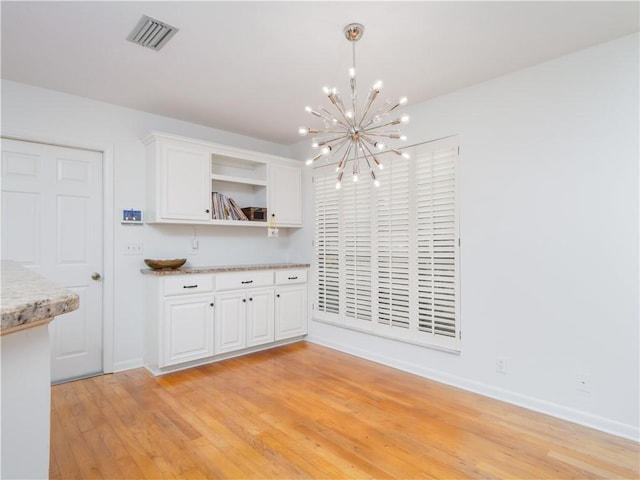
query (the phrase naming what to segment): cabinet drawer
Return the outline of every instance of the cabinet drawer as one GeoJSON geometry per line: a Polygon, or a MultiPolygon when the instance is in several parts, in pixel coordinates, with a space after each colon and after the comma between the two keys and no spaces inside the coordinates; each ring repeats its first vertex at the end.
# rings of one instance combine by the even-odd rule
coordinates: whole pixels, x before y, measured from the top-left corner
{"type": "Polygon", "coordinates": [[[200,293],[213,292],[214,288],[214,275],[188,275],[168,276],[163,279],[163,296],[185,295],[200,293]]]}
{"type": "Polygon", "coordinates": [[[268,286],[273,285],[273,271],[246,271],[248,272],[226,273],[217,276],[216,285],[216,291],[231,290],[268,286]]]}
{"type": "Polygon", "coordinates": [[[300,269],[298,270],[290,270],[276,271],[275,276],[275,280],[277,285],[295,284],[307,282],[307,269],[300,269]]]}

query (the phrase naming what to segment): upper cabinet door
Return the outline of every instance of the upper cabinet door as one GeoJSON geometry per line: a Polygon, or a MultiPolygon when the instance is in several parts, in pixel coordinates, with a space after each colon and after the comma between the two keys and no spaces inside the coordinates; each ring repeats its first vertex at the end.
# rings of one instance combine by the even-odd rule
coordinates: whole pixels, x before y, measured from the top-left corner
{"type": "Polygon", "coordinates": [[[166,142],[162,144],[160,151],[161,163],[159,195],[161,199],[160,214],[160,219],[206,221],[211,219],[210,161],[209,152],[204,148],[183,144],[166,142]]]}
{"type": "Polygon", "coordinates": [[[294,165],[290,165],[273,163],[269,165],[269,182],[268,186],[269,200],[268,217],[275,213],[275,218],[277,226],[287,227],[285,226],[296,227],[302,226],[302,190],[301,167],[294,165]]]}

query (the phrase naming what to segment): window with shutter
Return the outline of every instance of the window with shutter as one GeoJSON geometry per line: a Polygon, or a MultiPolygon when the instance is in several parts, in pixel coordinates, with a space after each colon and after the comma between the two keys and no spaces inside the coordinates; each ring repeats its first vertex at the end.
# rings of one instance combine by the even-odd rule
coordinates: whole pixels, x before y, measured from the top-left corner
{"type": "Polygon", "coordinates": [[[376,189],[377,199],[375,210],[377,218],[377,252],[378,266],[377,270],[378,288],[378,322],[393,328],[408,329],[410,324],[410,280],[409,276],[410,258],[409,239],[410,231],[410,223],[408,193],[409,177],[408,161],[404,159],[395,159],[385,162],[386,168],[377,175],[382,185],[376,189]]]}
{"type": "Polygon", "coordinates": [[[370,181],[351,182],[345,175],[341,190],[335,188],[335,166],[324,166],[315,170],[315,243],[317,279],[317,299],[314,312],[314,319],[363,330],[370,333],[413,343],[456,351],[460,349],[458,224],[457,203],[457,175],[458,149],[456,136],[411,147],[412,158],[408,160],[393,156],[385,158],[385,168],[377,174],[381,184],[377,189],[370,181]]]}
{"type": "Polygon", "coordinates": [[[340,310],[339,295],[339,225],[338,202],[338,192],[335,186],[335,180],[327,175],[314,177],[315,193],[315,236],[314,240],[317,268],[317,311],[338,314],[340,310]]]}
{"type": "Polygon", "coordinates": [[[371,225],[370,210],[371,195],[369,183],[364,181],[356,182],[348,181],[343,183],[341,194],[342,220],[341,236],[345,246],[341,249],[344,253],[343,265],[345,277],[345,316],[361,320],[370,321],[372,308],[371,299],[371,225]]]}

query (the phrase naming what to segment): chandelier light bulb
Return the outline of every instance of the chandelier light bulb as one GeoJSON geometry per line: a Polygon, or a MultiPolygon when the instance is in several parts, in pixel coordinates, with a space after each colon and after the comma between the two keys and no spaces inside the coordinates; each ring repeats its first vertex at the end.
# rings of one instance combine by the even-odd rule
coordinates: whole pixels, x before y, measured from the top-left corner
{"type": "Polygon", "coordinates": [[[341,187],[341,182],[339,181],[337,182],[335,187],[339,190],[341,187]]]}
{"type": "Polygon", "coordinates": [[[407,152],[403,152],[401,156],[406,159],[410,159],[410,154],[407,152]]]}
{"type": "Polygon", "coordinates": [[[398,138],[402,141],[406,141],[407,140],[407,136],[403,135],[402,135],[398,138]]]}
{"type": "Polygon", "coordinates": [[[313,158],[310,158],[306,160],[305,163],[307,165],[312,165],[313,161],[313,158]]]}
{"type": "Polygon", "coordinates": [[[320,118],[324,125],[323,129],[314,130],[302,126],[299,131],[300,135],[312,134],[318,137],[312,139],[312,148],[321,150],[318,154],[306,162],[312,164],[321,157],[327,158],[329,163],[337,163],[336,173],[337,177],[336,188],[340,188],[345,168],[350,161],[353,166],[353,182],[359,181],[360,164],[370,172],[371,179],[376,187],[381,184],[373,170],[377,166],[381,171],[384,167],[372,151],[379,150],[391,151],[399,155],[405,155],[397,149],[386,145],[385,141],[393,142],[397,140],[405,141],[406,137],[396,130],[384,128],[409,122],[409,116],[399,116],[389,122],[388,116],[391,111],[407,103],[407,97],[402,97],[395,101],[387,100],[380,106],[374,106],[383,86],[382,80],[377,80],[370,88],[367,95],[359,96],[357,90],[355,52],[355,42],[361,39],[364,29],[361,24],[353,23],[344,27],[344,34],[353,47],[353,62],[349,72],[349,89],[343,100],[337,88],[324,86],[322,90],[333,106],[333,113],[320,105],[316,111],[308,106],[304,109],[309,113],[320,118]]]}

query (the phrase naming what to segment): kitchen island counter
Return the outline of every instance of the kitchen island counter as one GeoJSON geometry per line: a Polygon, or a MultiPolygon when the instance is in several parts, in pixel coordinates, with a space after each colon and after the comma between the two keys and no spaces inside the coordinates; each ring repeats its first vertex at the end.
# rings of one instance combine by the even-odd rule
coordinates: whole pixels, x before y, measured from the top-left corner
{"type": "Polygon", "coordinates": [[[2,273],[1,278],[2,283],[0,291],[1,317],[1,327],[0,331],[2,335],[48,323],[56,316],[77,310],[79,306],[79,298],[77,294],[52,282],[15,262],[3,260],[1,264],[2,273]]]}

